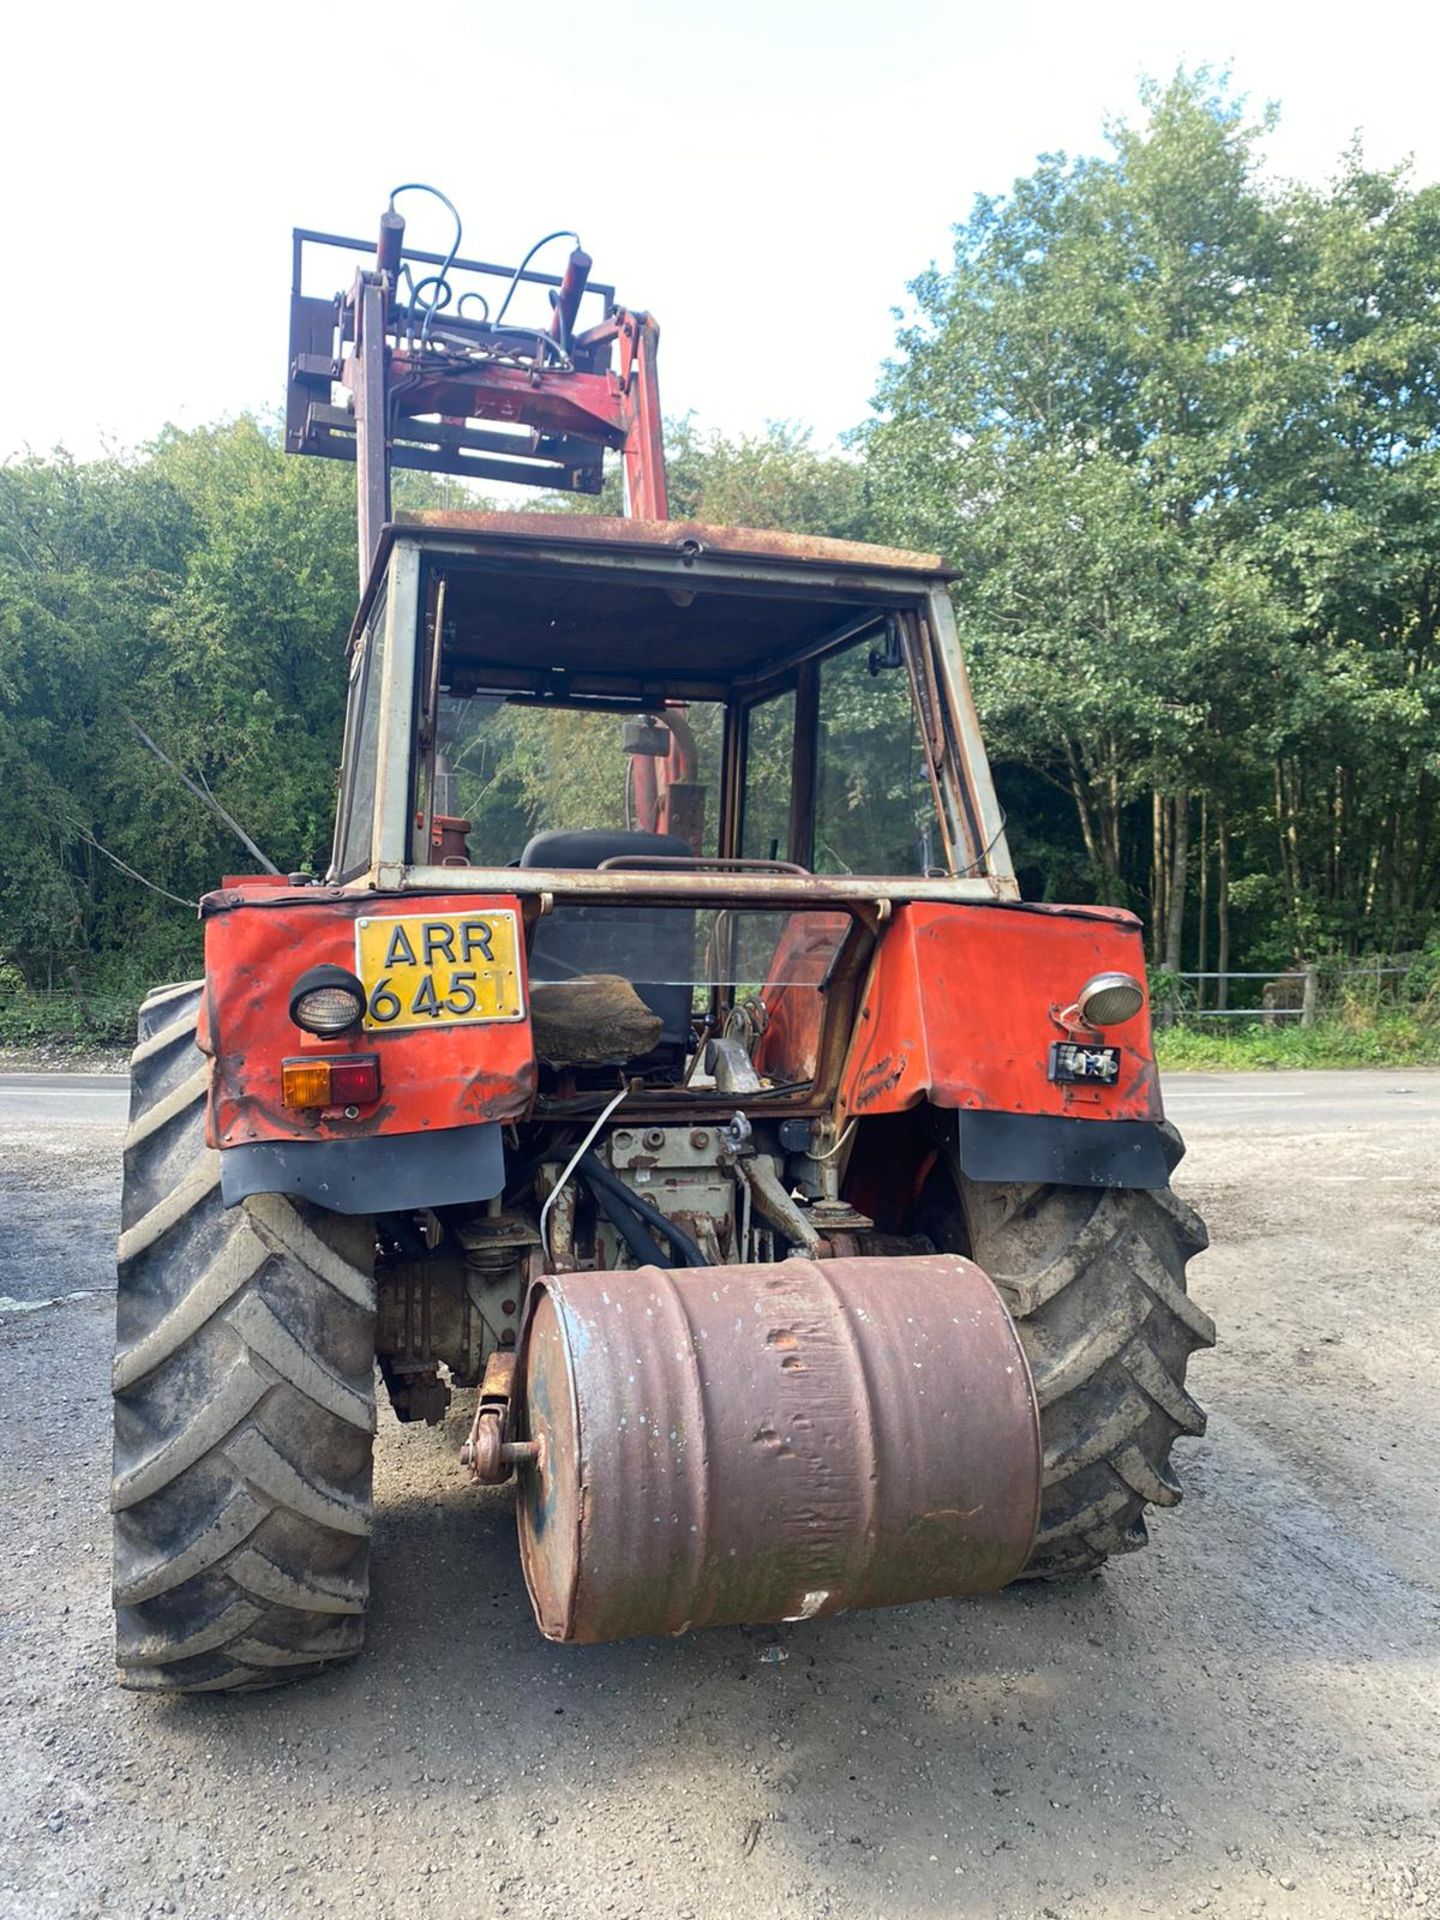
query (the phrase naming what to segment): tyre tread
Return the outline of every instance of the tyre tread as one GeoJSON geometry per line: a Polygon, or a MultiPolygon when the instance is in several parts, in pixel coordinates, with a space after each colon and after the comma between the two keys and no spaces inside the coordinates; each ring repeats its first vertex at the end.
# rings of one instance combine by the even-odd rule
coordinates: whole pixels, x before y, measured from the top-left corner
{"type": "Polygon", "coordinates": [[[1204,1433],[1205,1415],[1184,1385],[1189,1356],[1215,1343],[1215,1324],[1185,1289],[1185,1263],[1209,1243],[1198,1215],[1170,1191],[1089,1190],[1063,1187],[981,1188],[954,1170],[975,1260],[992,1276],[1011,1309],[1031,1364],[1042,1413],[1044,1488],[1040,1527],[1024,1578],[1071,1578],[1146,1544],[1145,1509],[1177,1504],[1182,1490],[1169,1461],[1176,1438],[1204,1433]]]}
{"type": "Polygon", "coordinates": [[[195,1045],[201,982],[158,988],[141,1008],[132,1067],[131,1123],[126,1142],[126,1228],[120,1237],[115,1374],[115,1593],[119,1677],[124,1686],[143,1691],[239,1691],[279,1685],[354,1656],[362,1642],[367,1594],[371,1448],[374,1426],[372,1276],[326,1235],[325,1219],[280,1195],[256,1196],[227,1212],[219,1191],[219,1157],[203,1139],[208,1067],[195,1045]]]}

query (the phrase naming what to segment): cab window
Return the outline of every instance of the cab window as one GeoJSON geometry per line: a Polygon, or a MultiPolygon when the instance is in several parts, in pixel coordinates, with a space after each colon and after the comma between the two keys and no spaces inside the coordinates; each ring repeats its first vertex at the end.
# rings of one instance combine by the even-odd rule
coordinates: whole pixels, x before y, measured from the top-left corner
{"type": "Polygon", "coordinates": [[[822,661],[819,674],[819,712],[814,811],[813,868],[817,873],[918,874],[942,866],[932,793],[914,711],[908,674],[900,663],[888,664],[884,648],[869,640],[822,661]]]}
{"type": "Polygon", "coordinates": [[[796,696],[792,690],[751,707],[747,723],[741,854],[748,859],[787,859],[796,696]]]}
{"type": "Polygon", "coordinates": [[[335,878],[343,882],[367,870],[371,863],[376,792],[380,708],[383,695],[385,640],[385,596],[379,595],[352,665],[343,759],[344,775],[336,839],[335,878]]]}

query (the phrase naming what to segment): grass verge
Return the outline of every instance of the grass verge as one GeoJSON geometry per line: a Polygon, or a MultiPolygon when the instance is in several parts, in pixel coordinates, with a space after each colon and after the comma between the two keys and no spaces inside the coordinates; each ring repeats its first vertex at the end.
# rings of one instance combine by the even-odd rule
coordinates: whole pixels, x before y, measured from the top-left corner
{"type": "Polygon", "coordinates": [[[97,1047],[131,1046],[134,1040],[136,1012],[141,996],[88,996],[83,1002],[71,993],[21,993],[0,997],[0,1047],[15,1049],[36,1048],[88,1050],[97,1047]]]}
{"type": "Polygon", "coordinates": [[[1323,1018],[1307,1029],[1293,1022],[1268,1028],[1258,1022],[1222,1032],[1180,1027],[1156,1033],[1156,1055],[1162,1071],[1223,1071],[1440,1065],[1440,1022],[1415,1012],[1396,1010],[1378,1014],[1343,1013],[1323,1018]]]}

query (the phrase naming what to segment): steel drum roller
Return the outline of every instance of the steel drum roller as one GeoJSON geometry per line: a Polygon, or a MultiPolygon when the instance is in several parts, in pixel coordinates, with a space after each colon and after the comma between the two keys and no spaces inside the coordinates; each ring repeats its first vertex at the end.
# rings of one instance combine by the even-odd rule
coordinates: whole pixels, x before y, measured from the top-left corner
{"type": "Polygon", "coordinates": [[[1034,1540],[1042,1483],[1038,1408],[1022,1347],[1000,1295],[979,1267],[956,1254],[571,1274],[544,1279],[531,1294],[519,1363],[520,1429],[539,1444],[535,1461],[522,1470],[519,1519],[522,1560],[539,1626],[549,1639],[590,1643],[720,1624],[774,1622],[1001,1588],[1022,1570],[1034,1540]]]}

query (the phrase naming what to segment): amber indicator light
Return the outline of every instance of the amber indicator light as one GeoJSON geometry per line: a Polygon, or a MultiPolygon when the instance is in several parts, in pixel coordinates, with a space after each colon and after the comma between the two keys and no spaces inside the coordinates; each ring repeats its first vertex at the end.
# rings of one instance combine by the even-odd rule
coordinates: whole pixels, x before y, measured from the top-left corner
{"type": "Polygon", "coordinates": [[[318,1108],[373,1104],[380,1096],[379,1055],[339,1056],[321,1060],[292,1059],[281,1062],[282,1104],[289,1108],[318,1108]]]}

